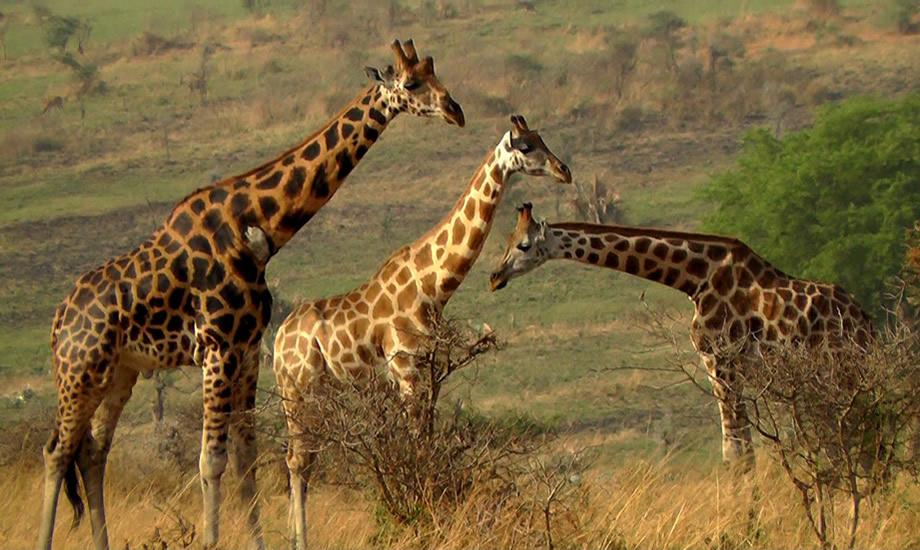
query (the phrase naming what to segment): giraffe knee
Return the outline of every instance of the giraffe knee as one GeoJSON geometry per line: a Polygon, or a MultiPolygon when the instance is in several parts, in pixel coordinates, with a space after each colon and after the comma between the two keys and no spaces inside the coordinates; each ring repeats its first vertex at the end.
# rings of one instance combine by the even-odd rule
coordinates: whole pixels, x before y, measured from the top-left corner
{"type": "Polygon", "coordinates": [[[199,468],[202,479],[211,479],[220,478],[226,469],[229,459],[226,449],[209,449],[204,447],[200,456],[199,468]]]}

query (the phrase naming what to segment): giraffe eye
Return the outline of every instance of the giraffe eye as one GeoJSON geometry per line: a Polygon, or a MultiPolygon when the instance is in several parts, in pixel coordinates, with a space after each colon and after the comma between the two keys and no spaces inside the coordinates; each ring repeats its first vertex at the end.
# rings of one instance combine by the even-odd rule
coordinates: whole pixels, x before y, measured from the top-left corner
{"type": "Polygon", "coordinates": [[[522,242],[516,247],[523,252],[527,252],[532,246],[531,243],[527,242],[522,242]]]}
{"type": "Polygon", "coordinates": [[[409,91],[415,90],[421,86],[422,85],[418,82],[410,80],[411,81],[406,81],[404,84],[404,88],[409,91]]]}

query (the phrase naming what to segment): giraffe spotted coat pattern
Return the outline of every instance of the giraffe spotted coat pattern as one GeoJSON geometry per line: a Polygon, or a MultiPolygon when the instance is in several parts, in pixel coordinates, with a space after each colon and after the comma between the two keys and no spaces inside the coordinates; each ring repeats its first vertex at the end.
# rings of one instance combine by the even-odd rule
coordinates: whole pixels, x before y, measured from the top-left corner
{"type": "Polygon", "coordinates": [[[751,437],[739,381],[735,375],[739,361],[749,361],[765,348],[797,343],[831,350],[847,340],[863,345],[872,335],[871,319],[849,294],[835,285],[793,278],[776,269],[739,240],[719,236],[613,225],[538,222],[533,219],[531,204],[518,208],[518,224],[511,234],[499,267],[492,273],[490,283],[492,290],[503,288],[509,281],[538,267],[548,260],[567,259],[620,271],[674,288],[688,295],[695,307],[691,327],[691,340],[709,374],[719,404],[723,436],[722,449],[724,461],[732,462],[740,460],[748,467],[752,458],[751,437]]]}
{"type": "Polygon", "coordinates": [[[571,182],[570,170],[552,154],[537,133],[528,129],[523,117],[513,116],[513,130],[506,134],[478,169],[454,207],[442,221],[415,242],[398,250],[385,262],[371,279],[350,293],[304,303],[297,307],[279,327],[274,345],[274,369],[291,436],[287,460],[291,475],[293,528],[297,548],[306,548],[306,524],[305,505],[309,475],[314,454],[305,432],[311,421],[309,406],[311,394],[319,390],[326,375],[341,380],[368,380],[383,369],[408,399],[414,394],[417,378],[415,359],[423,337],[437,321],[446,303],[462,282],[480,253],[511,174],[518,172],[536,176],[549,175],[561,182],[571,182]]]}
{"type": "Polygon", "coordinates": [[[204,415],[200,467],[203,502],[203,544],[209,548],[217,543],[221,477],[228,463],[227,436],[235,440],[233,462],[242,481],[240,490],[253,547],[262,547],[254,468],[256,453],[252,423],[261,336],[269,320],[272,300],[265,282],[265,264],[326,203],[396,115],[404,111],[420,116],[439,116],[452,125],[464,126],[463,111],[436,77],[430,56],[420,60],[411,41],[391,44],[397,63],[382,70],[366,69],[376,81],[316,133],[273,160],[243,174],[197,190],[176,205],[166,222],[138,247],[84,274],[56,311],[50,336],[58,403],[55,427],[45,449],[45,490],[38,547],[50,549],[58,495],[63,482],[78,522],[84,510],[78,487],[77,472],[83,480],[96,549],[109,547],[103,500],[103,470],[118,418],[140,372],[196,364],[202,369],[204,415]]]}

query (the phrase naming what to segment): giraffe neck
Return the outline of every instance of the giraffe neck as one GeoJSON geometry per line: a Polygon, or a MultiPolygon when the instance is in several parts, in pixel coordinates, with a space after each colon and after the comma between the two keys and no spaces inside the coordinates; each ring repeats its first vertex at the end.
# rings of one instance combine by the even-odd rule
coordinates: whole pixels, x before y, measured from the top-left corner
{"type": "MultiPolygon", "coordinates": [[[[505,134],[500,142],[477,169],[465,190],[446,217],[410,247],[415,251],[417,276],[424,278],[427,274],[433,274],[435,279],[432,298],[444,305],[459,286],[480,254],[484,243],[491,229],[495,212],[504,194],[506,181],[516,169],[511,152],[511,132],[505,134]],[[418,263],[418,259],[430,255],[430,269],[418,263]]],[[[433,289],[428,284],[423,287],[433,289]]]]}
{"type": "Polygon", "coordinates": [[[240,238],[251,227],[258,227],[264,234],[272,255],[288,242],[332,197],[349,174],[365,155],[400,109],[385,86],[375,84],[368,87],[322,128],[299,145],[286,151],[273,160],[245,173],[194,192],[175,208],[167,224],[184,238],[183,226],[194,226],[196,220],[206,227],[216,225],[218,229],[210,228],[216,237],[222,232],[227,243],[240,238]]]}
{"type": "Polygon", "coordinates": [[[575,223],[561,223],[547,225],[548,258],[553,259],[568,259],[617,270],[677,289],[693,298],[714,270],[735,254],[740,242],[723,237],[619,226],[609,226],[575,223]]]}

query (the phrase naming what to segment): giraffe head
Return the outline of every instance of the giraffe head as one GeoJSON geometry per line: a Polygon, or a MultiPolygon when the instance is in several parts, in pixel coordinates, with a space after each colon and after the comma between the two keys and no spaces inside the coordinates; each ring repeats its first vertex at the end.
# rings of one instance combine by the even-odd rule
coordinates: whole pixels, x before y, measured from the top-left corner
{"type": "Polygon", "coordinates": [[[490,287],[492,291],[498,290],[505,287],[510,280],[526,273],[540,266],[551,256],[547,242],[547,225],[545,221],[537,222],[532,218],[532,203],[525,203],[517,208],[518,214],[518,221],[514,231],[510,234],[507,246],[499,267],[490,275],[490,287]]]}
{"type": "Polygon", "coordinates": [[[529,129],[523,115],[512,115],[511,120],[513,127],[510,133],[510,139],[505,151],[510,158],[506,161],[514,171],[519,171],[532,176],[550,176],[562,183],[572,183],[572,176],[569,168],[550,151],[536,130],[529,129]]]}
{"type": "Polygon", "coordinates": [[[420,60],[412,40],[408,39],[403,46],[397,39],[391,44],[395,57],[395,65],[389,65],[381,70],[371,67],[365,69],[368,76],[380,82],[383,88],[390,93],[391,103],[398,111],[426,117],[441,116],[446,122],[462,127],[466,124],[464,114],[459,104],[453,100],[450,94],[435,75],[434,62],[430,55],[420,60]]]}

